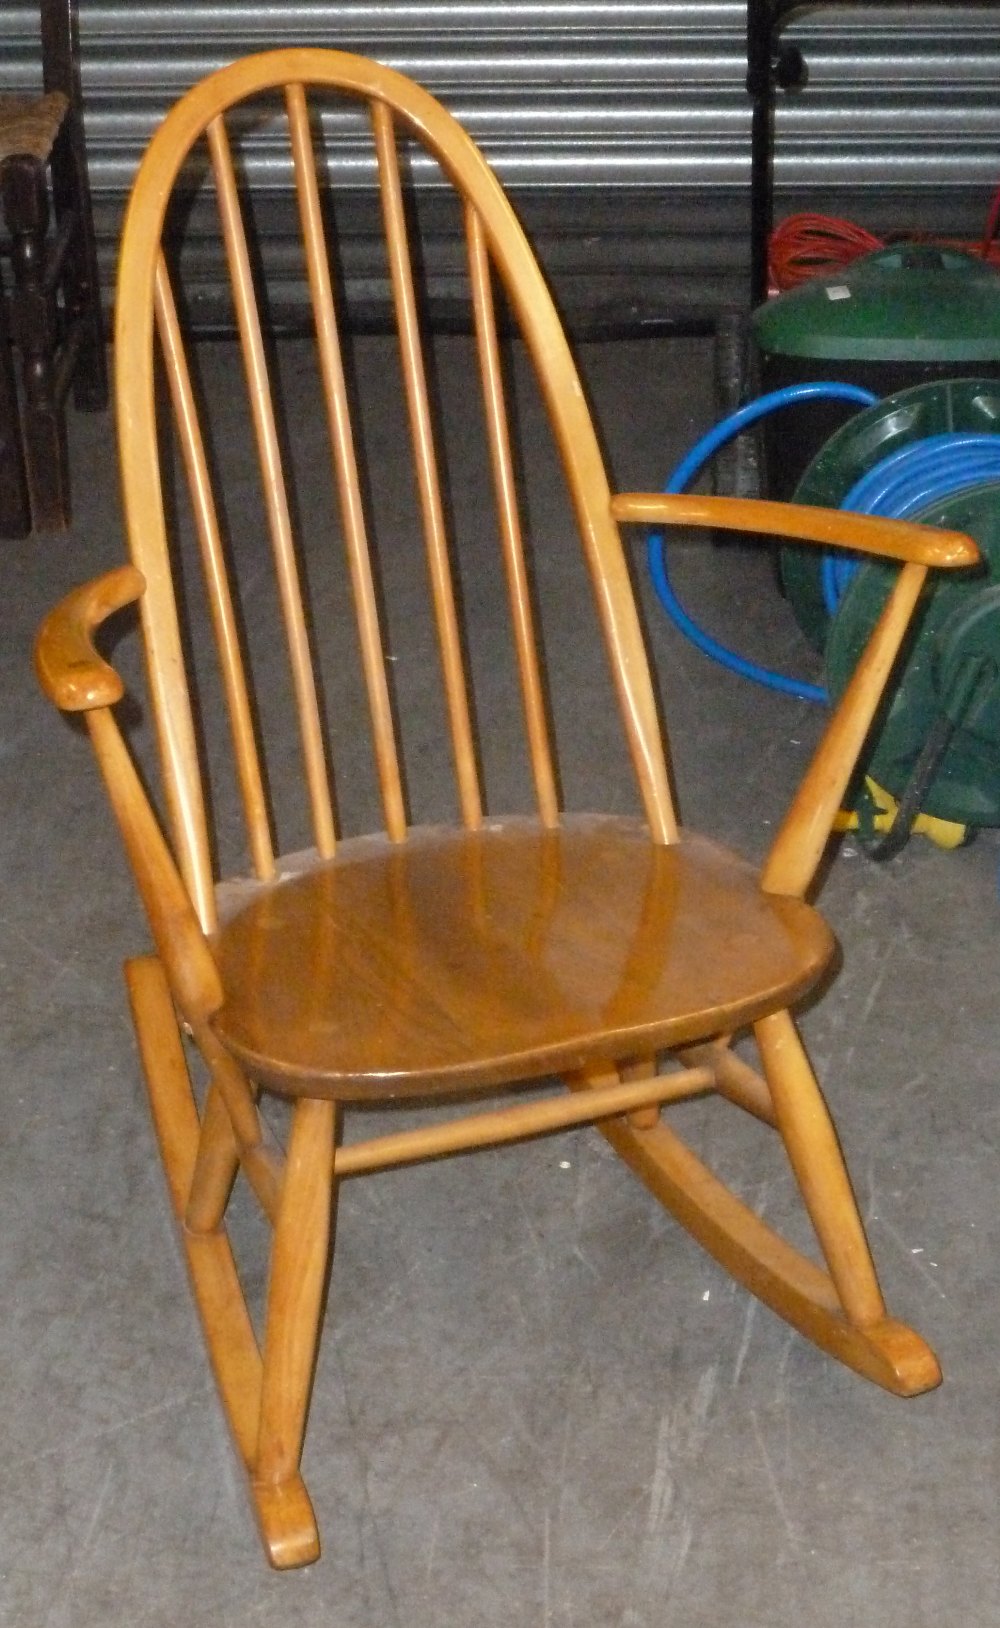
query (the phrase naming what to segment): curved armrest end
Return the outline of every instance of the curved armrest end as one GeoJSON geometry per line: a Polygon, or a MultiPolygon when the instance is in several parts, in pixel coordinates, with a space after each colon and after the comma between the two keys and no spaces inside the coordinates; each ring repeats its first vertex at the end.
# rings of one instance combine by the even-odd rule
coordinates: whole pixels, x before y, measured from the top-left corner
{"type": "Polygon", "coordinates": [[[126,565],[80,586],[64,597],[43,621],[35,641],[35,670],[44,693],[61,710],[77,713],[115,704],[124,695],[124,685],[118,673],[99,655],[93,640],[94,630],[111,614],[140,598],[146,581],[134,566],[126,565]]]}
{"type": "Polygon", "coordinates": [[[704,496],[698,494],[622,493],[612,497],[612,515],[620,522],[698,526],[766,534],[940,568],[968,567],[979,563],[980,553],[973,540],[961,533],[942,530],[913,522],[857,514],[850,511],[763,500],[704,496]]]}

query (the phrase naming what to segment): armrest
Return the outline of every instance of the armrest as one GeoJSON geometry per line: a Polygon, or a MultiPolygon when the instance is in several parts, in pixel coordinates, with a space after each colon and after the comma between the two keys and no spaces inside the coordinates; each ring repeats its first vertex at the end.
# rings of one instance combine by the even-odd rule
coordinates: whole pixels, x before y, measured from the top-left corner
{"type": "Polygon", "coordinates": [[[71,591],[47,616],[38,633],[35,648],[35,668],[45,694],[63,711],[82,712],[158,952],[165,966],[172,992],[184,1017],[197,1028],[223,1001],[218,973],[189,894],[112,708],[125,692],[122,679],[94,648],[93,633],[109,615],[140,598],[146,588],[144,577],[133,565],[125,565],[71,591]]]}
{"type": "Polygon", "coordinates": [[[837,811],[874,718],[930,568],[968,567],[981,558],[973,540],[961,534],[916,524],[803,505],[689,495],[626,493],[612,497],[612,513],[617,520],[650,524],[678,524],[749,531],[852,550],[896,560],[902,564],[880,616],[776,836],[760,877],[764,891],[800,897],[811,887],[837,811]]]}
{"type": "Polygon", "coordinates": [[[138,569],[127,564],[81,586],[67,594],[43,621],[35,643],[35,668],[41,687],[50,700],[63,711],[83,712],[115,704],[124,695],[124,685],[118,673],[97,653],[92,633],[110,615],[141,597],[146,583],[138,569]]]}
{"type": "Polygon", "coordinates": [[[619,522],[684,525],[762,533],[830,547],[836,547],[937,568],[969,567],[981,559],[975,543],[963,534],[941,530],[916,523],[861,515],[846,511],[791,503],[689,494],[623,493],[612,496],[612,513],[619,522]]]}

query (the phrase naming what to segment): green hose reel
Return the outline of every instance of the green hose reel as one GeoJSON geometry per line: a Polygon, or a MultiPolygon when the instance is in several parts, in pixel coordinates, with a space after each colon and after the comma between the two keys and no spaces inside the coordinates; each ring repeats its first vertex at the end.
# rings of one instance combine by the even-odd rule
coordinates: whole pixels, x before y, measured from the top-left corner
{"type": "MultiPolygon", "coordinates": [[[[935,499],[912,518],[973,536],[983,557],[976,571],[935,578],[925,590],[899,674],[874,728],[865,774],[899,801],[903,841],[916,811],[971,827],[1000,825],[1000,481],[992,481],[935,499]]],[[[795,501],[837,507],[859,478],[885,457],[913,441],[954,429],[991,434],[1000,432],[1000,384],[990,379],[927,383],[899,393],[858,414],[827,441],[806,470],[796,490],[795,501]]],[[[824,602],[821,559],[803,547],[782,549],[778,566],[783,588],[804,634],[823,654],[827,687],[833,701],[842,695],[884,603],[897,567],[871,560],[860,565],[831,615],[824,602]]]]}
{"type": "MultiPolygon", "coordinates": [[[[929,740],[939,744],[918,801],[922,813],[972,826],[1000,824],[1000,484],[994,483],[945,499],[920,513],[921,522],[968,533],[981,548],[985,569],[963,581],[939,580],[925,593],[909,648],[877,730],[865,772],[901,800],[929,740]]],[[[895,569],[880,562],[865,563],[853,577],[830,623],[824,656],[827,684],[833,700],[843,693],[886,599],[895,569]]]]}
{"type": "MultiPolygon", "coordinates": [[[[857,413],[823,443],[805,470],[794,491],[794,501],[810,505],[837,508],[856,482],[880,461],[919,440],[947,432],[997,433],[1000,429],[1000,381],[992,379],[963,379],[921,384],[887,396],[868,409],[857,413]]],[[[830,618],[824,602],[821,559],[814,548],[793,545],[782,548],[779,558],[779,575],[783,591],[808,641],[820,653],[825,649],[830,618]]]]}

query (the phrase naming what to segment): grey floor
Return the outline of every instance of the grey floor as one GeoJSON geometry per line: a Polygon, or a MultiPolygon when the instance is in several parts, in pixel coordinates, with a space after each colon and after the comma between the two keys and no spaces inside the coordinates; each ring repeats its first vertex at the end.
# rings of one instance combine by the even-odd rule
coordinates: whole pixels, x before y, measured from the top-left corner
{"type": "MultiPolygon", "coordinates": [[[[918,841],[881,869],[845,845],[830,865],[821,900],[844,946],[844,970],[804,1024],[843,1137],[891,1311],[917,1325],[937,1348],[947,1377],[937,1394],[899,1402],[836,1367],[725,1279],[589,1132],[348,1185],[342,1198],[334,1272],[304,1465],[325,1547],[317,1566],[279,1578],[265,1567],[213,1391],[171,1225],[124,1000],[119,963],[147,941],[85,741],[42,702],[29,670],[29,641],[43,612],[65,588],[122,557],[109,420],[72,420],[76,520],[70,536],[2,547],[0,1013],[3,1053],[0,1171],[0,1622],[13,1628],[294,1625],[334,1628],[804,1628],[993,1628],[1000,1618],[998,1173],[1000,1038],[996,833],[950,856],[918,841]]],[[[637,539],[632,545],[687,819],[760,854],[818,727],[817,709],[752,689],[685,646],[650,602],[637,539]]],[[[584,346],[581,358],[620,484],[654,486],[712,412],[708,348],[694,340],[584,346]]],[[[676,579],[703,619],[745,649],[806,672],[813,665],[759,552],[683,543],[676,550],[676,579]]],[[[632,797],[620,744],[604,727],[600,655],[578,628],[571,584],[545,631],[550,654],[569,660],[569,690],[559,704],[573,797],[627,807],[632,797]]],[[[735,1110],[687,1108],[684,1126],[771,1218],[801,1235],[790,1179],[766,1137],[734,1123],[735,1110]]],[[[488,631],[499,623],[497,576],[482,562],[466,584],[467,610],[488,631]]],[[[264,1238],[241,1209],[236,1240],[259,1291],[264,1238]]],[[[232,358],[221,346],[203,361],[208,386],[226,401],[232,358]]],[[[503,731],[485,728],[484,752],[503,791],[508,766],[503,731]]],[[[456,338],[440,347],[444,383],[465,358],[456,338]]],[[[536,573],[548,572],[537,534],[549,511],[536,502],[536,573]]],[[[118,657],[135,673],[135,635],[123,636],[118,657]]],[[[479,674],[481,709],[491,706],[490,663],[479,674]]],[[[132,738],[147,753],[146,724],[137,710],[132,738]]]]}

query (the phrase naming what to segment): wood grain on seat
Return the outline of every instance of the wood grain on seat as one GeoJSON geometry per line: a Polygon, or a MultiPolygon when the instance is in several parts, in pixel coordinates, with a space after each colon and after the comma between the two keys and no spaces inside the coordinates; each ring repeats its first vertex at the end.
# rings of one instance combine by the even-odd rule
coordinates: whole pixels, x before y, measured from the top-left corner
{"type": "Polygon", "coordinates": [[[642,822],[615,817],[569,816],[553,831],[527,819],[492,822],[475,832],[425,827],[398,844],[370,836],[341,844],[336,858],[301,876],[267,886],[220,930],[215,945],[227,999],[213,1020],[216,1033],[254,1075],[278,1089],[318,1092],[347,1100],[452,1091],[463,1082],[480,1087],[690,1042],[741,1025],[806,991],[828,963],[835,943],[824,920],[804,902],[763,894],[753,868],[700,836],[668,847],[653,845],[642,822]]]}

